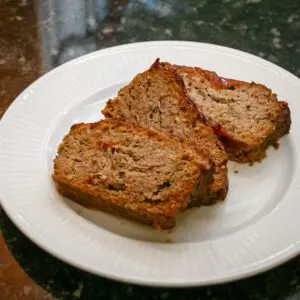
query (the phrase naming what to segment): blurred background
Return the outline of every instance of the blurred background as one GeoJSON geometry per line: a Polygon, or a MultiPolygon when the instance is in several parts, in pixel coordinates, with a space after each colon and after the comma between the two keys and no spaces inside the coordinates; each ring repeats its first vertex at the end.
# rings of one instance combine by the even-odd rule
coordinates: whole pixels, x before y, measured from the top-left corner
{"type": "Polygon", "coordinates": [[[289,66],[294,63],[295,67],[293,71],[300,76],[300,68],[296,67],[300,56],[300,41],[299,37],[300,29],[300,20],[299,1],[291,0],[280,1],[266,0],[224,0],[220,1],[204,0],[68,0],[43,0],[38,3],[39,9],[40,27],[43,46],[43,56],[46,68],[50,68],[82,54],[95,50],[119,44],[150,40],[190,40],[220,44],[251,52],[274,62],[279,63],[279,55],[286,55],[287,63],[281,62],[285,66],[289,66]],[[294,47],[296,51],[291,53],[287,51],[294,47]]]}
{"type": "Polygon", "coordinates": [[[0,98],[3,93],[9,93],[10,89],[14,90],[11,95],[1,100],[0,117],[8,106],[12,98],[37,77],[41,74],[69,60],[92,51],[120,44],[152,40],[187,40],[219,44],[243,50],[264,58],[282,66],[300,77],[300,0],[294,0],[177,0],[20,0],[0,0],[0,98]],[[14,76],[14,87],[10,87],[12,81],[6,77],[14,76]]]}

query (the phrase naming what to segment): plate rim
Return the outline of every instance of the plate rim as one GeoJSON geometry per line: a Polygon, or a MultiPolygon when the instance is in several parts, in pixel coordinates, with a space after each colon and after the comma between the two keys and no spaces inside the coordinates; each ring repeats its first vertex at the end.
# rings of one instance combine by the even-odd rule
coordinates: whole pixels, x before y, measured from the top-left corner
{"type": "MultiPolygon", "coordinates": [[[[219,284],[256,275],[279,265],[291,259],[300,253],[300,245],[299,243],[295,245],[278,258],[255,269],[246,271],[242,273],[237,273],[229,277],[225,275],[225,277],[220,276],[213,279],[207,280],[195,279],[197,280],[187,282],[182,279],[182,282],[156,281],[148,281],[138,276],[135,278],[126,278],[105,272],[101,272],[101,268],[97,271],[88,268],[75,262],[67,257],[55,251],[35,238],[30,231],[26,231],[26,227],[21,222],[5,200],[0,197],[0,203],[4,211],[20,231],[43,250],[73,266],[91,273],[112,279],[128,283],[143,285],[162,287],[185,287],[200,286],[214,284],[219,284]]],[[[12,103],[5,113],[0,121],[0,132],[5,119],[12,113],[15,107],[21,99],[21,95],[25,94],[38,82],[44,80],[53,73],[58,71],[63,72],[65,68],[71,67],[75,64],[90,60],[101,55],[111,54],[112,51],[119,51],[129,50],[141,46],[149,47],[150,46],[166,46],[170,45],[174,47],[179,44],[188,46],[197,47],[201,46],[206,47],[216,48],[220,50],[224,50],[235,53],[244,57],[250,57],[256,61],[263,62],[266,66],[270,66],[279,70],[292,82],[299,85],[300,79],[293,74],[279,66],[262,58],[256,56],[250,53],[228,47],[213,44],[196,42],[182,41],[149,41],[147,42],[143,42],[121,45],[116,46],[95,51],[83,56],[74,59],[54,69],[38,78],[38,79],[29,85],[12,103]]]]}

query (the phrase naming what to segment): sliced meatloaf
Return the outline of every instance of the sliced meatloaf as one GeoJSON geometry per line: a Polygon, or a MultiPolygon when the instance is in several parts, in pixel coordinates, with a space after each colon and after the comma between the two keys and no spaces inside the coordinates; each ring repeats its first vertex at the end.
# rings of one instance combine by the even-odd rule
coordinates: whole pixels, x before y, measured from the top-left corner
{"type": "Polygon", "coordinates": [[[152,130],[136,128],[114,120],[105,120],[95,123],[74,125],[65,137],[59,147],[57,156],[54,161],[54,169],[53,178],[61,194],[89,208],[97,209],[138,221],[163,229],[169,229],[174,227],[177,214],[184,211],[189,204],[205,196],[213,178],[213,168],[208,157],[204,155],[200,156],[193,146],[181,142],[177,139],[166,134],[152,130]]]}
{"type": "Polygon", "coordinates": [[[205,153],[209,154],[215,165],[214,181],[211,186],[209,192],[209,197],[200,202],[193,204],[198,205],[203,205],[212,204],[219,200],[223,200],[226,196],[228,187],[227,166],[227,156],[222,145],[214,133],[212,129],[202,124],[201,118],[195,105],[186,97],[184,84],[181,78],[173,68],[165,68],[157,59],[149,70],[137,75],[128,85],[120,90],[117,97],[109,101],[103,112],[106,117],[119,120],[135,126],[146,128],[152,128],[177,137],[187,142],[191,142],[195,144],[200,154],[205,153]]]}
{"type": "MultiPolygon", "coordinates": [[[[205,124],[211,127],[220,138],[224,145],[227,153],[230,159],[242,163],[251,163],[263,159],[266,154],[266,150],[269,145],[276,145],[279,138],[289,132],[291,121],[290,111],[287,103],[282,101],[278,101],[277,96],[269,89],[266,86],[252,82],[252,83],[223,78],[217,75],[216,73],[198,68],[175,66],[174,67],[184,82],[188,97],[197,107],[203,118],[205,124]]],[[[173,67],[166,63],[164,67],[173,67]]]]}

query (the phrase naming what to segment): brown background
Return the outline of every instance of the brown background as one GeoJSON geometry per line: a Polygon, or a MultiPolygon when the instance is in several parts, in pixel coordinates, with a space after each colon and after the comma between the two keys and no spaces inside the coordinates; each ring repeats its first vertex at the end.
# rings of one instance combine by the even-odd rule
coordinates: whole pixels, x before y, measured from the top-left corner
{"type": "MultiPolygon", "coordinates": [[[[42,69],[38,44],[39,35],[38,35],[36,7],[34,1],[26,1],[10,0],[8,1],[0,0],[0,119],[11,103],[20,92],[40,75],[42,69]]],[[[53,299],[53,297],[42,290],[22,269],[15,260],[9,250],[1,233],[0,234],[0,299],[20,299],[24,300],[41,299],[53,299]]]]}

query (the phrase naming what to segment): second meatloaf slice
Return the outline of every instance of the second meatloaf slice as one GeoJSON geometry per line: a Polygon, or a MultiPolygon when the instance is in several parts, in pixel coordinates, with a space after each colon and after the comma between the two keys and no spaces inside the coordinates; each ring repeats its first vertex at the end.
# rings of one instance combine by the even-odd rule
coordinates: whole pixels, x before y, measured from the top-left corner
{"type": "Polygon", "coordinates": [[[106,117],[120,120],[132,125],[147,128],[153,128],[187,141],[195,143],[199,153],[206,153],[210,155],[216,167],[214,177],[214,181],[209,190],[208,198],[204,199],[193,205],[206,205],[214,203],[225,198],[228,186],[227,169],[227,156],[224,150],[223,145],[219,142],[212,129],[202,124],[197,109],[188,99],[185,94],[184,84],[181,79],[177,74],[175,70],[164,68],[157,60],[150,69],[136,76],[131,83],[119,91],[118,96],[114,99],[109,101],[103,112],[106,117]]]}
{"type": "Polygon", "coordinates": [[[212,181],[213,169],[209,159],[204,156],[200,156],[193,147],[182,143],[177,139],[156,131],[132,127],[116,121],[106,120],[95,123],[74,125],[65,137],[58,150],[58,154],[54,162],[54,172],[53,177],[59,191],[65,196],[87,207],[105,211],[149,224],[162,229],[174,228],[176,215],[181,212],[192,202],[205,195],[208,187],[212,181]]]}

